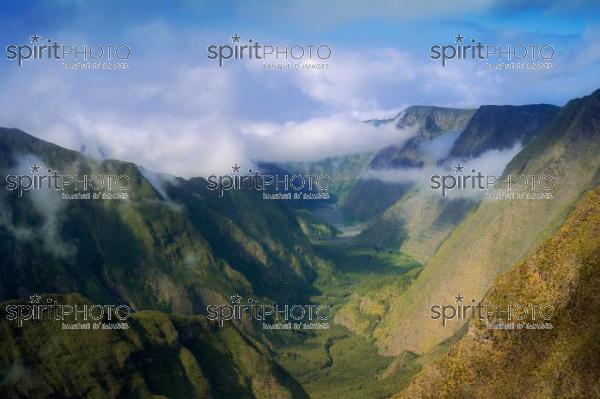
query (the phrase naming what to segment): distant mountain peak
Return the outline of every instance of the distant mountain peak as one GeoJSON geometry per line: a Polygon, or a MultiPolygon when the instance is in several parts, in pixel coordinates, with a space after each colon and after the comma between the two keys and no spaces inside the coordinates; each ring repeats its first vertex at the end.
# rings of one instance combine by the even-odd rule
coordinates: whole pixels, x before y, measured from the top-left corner
{"type": "Polygon", "coordinates": [[[470,158],[478,156],[487,151],[496,149],[500,150],[513,147],[519,141],[525,144],[531,140],[559,111],[560,107],[548,104],[518,105],[484,105],[477,110],[448,154],[450,158],[470,158]]]}

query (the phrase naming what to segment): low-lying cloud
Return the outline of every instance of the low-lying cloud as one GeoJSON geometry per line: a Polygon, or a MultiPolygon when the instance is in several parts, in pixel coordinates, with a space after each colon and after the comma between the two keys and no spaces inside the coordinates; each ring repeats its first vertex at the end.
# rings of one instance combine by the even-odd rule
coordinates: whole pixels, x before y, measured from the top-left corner
{"type": "MultiPolygon", "coordinates": [[[[463,174],[472,174],[472,169],[485,175],[501,176],[507,165],[522,149],[522,144],[518,142],[512,147],[500,150],[495,149],[484,152],[478,157],[467,159],[446,159],[442,165],[429,164],[422,168],[370,169],[364,172],[360,177],[364,179],[374,179],[393,184],[404,183],[415,184],[424,188],[428,188],[431,184],[431,176],[437,175],[456,174],[455,166],[461,164],[464,168],[463,174]]],[[[479,190],[457,190],[448,192],[448,197],[478,196],[482,194],[479,190]]],[[[421,192],[439,195],[433,191],[421,190],[421,192]]],[[[443,156],[437,160],[445,159],[443,156]]]]}
{"type": "MultiPolygon", "coordinates": [[[[183,177],[204,176],[228,170],[235,163],[247,165],[254,161],[304,161],[339,155],[373,150],[405,140],[411,132],[397,132],[388,124],[378,128],[361,123],[370,116],[392,117],[399,109],[418,104],[461,107],[473,107],[487,103],[512,103],[542,96],[545,92],[559,90],[556,81],[564,78],[558,70],[551,74],[513,73],[491,73],[477,63],[456,63],[443,68],[422,55],[390,47],[352,47],[336,46],[327,71],[267,71],[257,62],[232,62],[221,69],[206,60],[206,45],[211,40],[228,40],[229,33],[174,27],[165,22],[154,22],[133,27],[120,35],[122,39],[137,49],[129,71],[66,71],[52,63],[29,63],[19,70],[2,66],[4,96],[0,98],[0,125],[20,128],[38,137],[72,149],[83,150],[91,155],[132,161],[148,169],[183,177]],[[157,56],[151,43],[159,43],[164,52],[157,56]],[[535,88],[522,82],[535,79],[535,88]],[[506,92],[508,84],[515,89],[506,92]]],[[[584,63],[571,62],[569,72],[569,88],[587,88],[590,83],[576,73],[577,68],[585,68],[595,47],[588,46],[584,63]]],[[[431,148],[434,158],[448,143],[440,143],[440,148],[431,148]]],[[[69,40],[69,32],[61,32],[61,39],[69,40]]],[[[74,32],[79,41],[87,39],[74,32]]],[[[590,42],[592,34],[581,39],[590,42]]]]}
{"type": "Polygon", "coordinates": [[[384,146],[402,143],[415,135],[417,129],[397,129],[393,124],[386,124],[378,127],[352,118],[346,115],[340,114],[328,117],[311,119],[300,122],[287,122],[282,124],[268,123],[253,123],[244,128],[244,137],[250,153],[256,159],[262,161],[304,161],[317,160],[338,155],[372,151],[377,150],[384,146]]]}
{"type": "MultiPolygon", "coordinates": [[[[69,257],[75,254],[76,248],[70,243],[65,241],[61,235],[61,231],[66,202],[61,199],[57,192],[42,184],[42,188],[28,191],[26,196],[20,198],[30,202],[34,210],[41,216],[42,222],[41,226],[37,228],[29,226],[15,225],[12,220],[12,212],[6,209],[0,212],[0,224],[13,234],[16,239],[24,241],[39,240],[42,244],[44,249],[58,257],[64,258],[69,257]]],[[[29,170],[30,166],[35,164],[45,165],[40,159],[32,155],[26,155],[18,157],[14,173],[18,174],[25,170],[29,170]]]]}

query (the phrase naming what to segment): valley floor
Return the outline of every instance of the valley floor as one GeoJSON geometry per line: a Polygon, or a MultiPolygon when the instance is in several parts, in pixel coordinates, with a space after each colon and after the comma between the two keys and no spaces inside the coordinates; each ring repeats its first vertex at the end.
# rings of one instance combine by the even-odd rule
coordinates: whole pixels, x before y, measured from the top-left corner
{"type": "Polygon", "coordinates": [[[315,330],[301,337],[290,334],[282,340],[280,331],[278,337],[273,339],[277,362],[299,381],[310,396],[316,398],[384,398],[403,389],[421,368],[423,359],[412,353],[406,353],[397,357],[387,357],[379,354],[372,333],[387,309],[389,297],[401,294],[422,269],[420,264],[399,251],[384,251],[362,245],[352,236],[360,232],[361,225],[341,225],[340,219],[335,220],[336,214],[329,209],[326,214],[318,213],[317,218],[325,217],[327,222],[337,221],[335,228],[343,232],[334,237],[313,238],[312,243],[319,256],[331,263],[331,271],[321,274],[314,285],[322,294],[313,298],[316,303],[334,305],[335,319],[328,330],[315,330]]]}

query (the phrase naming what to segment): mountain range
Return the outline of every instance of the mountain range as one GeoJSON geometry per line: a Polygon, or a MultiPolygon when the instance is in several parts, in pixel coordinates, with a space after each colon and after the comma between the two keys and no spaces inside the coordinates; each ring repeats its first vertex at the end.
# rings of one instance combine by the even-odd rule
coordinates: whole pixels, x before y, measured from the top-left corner
{"type": "Polygon", "coordinates": [[[168,397],[337,397],[384,397],[399,393],[405,397],[468,397],[480,390],[490,398],[497,392],[528,397],[573,396],[595,389],[594,327],[593,288],[597,255],[598,215],[600,172],[600,94],[599,90],[559,107],[545,104],[457,109],[423,106],[409,107],[393,118],[365,122],[412,132],[408,139],[375,152],[350,154],[310,163],[291,162],[262,165],[282,173],[330,174],[334,179],[333,200],[306,207],[263,198],[256,190],[229,190],[218,196],[203,177],[186,179],[153,172],[129,162],[95,159],[39,139],[18,129],[0,128],[0,173],[7,178],[0,183],[0,297],[4,308],[38,294],[71,304],[126,304],[133,310],[127,330],[65,331],[50,321],[31,321],[21,328],[2,315],[0,343],[8,349],[0,357],[0,391],[3,397],[101,397],[162,395],[168,397]],[[228,305],[236,295],[270,304],[331,304],[334,310],[331,330],[269,334],[247,318],[221,326],[206,318],[206,305],[228,305]],[[432,304],[454,304],[456,296],[491,303],[527,301],[553,304],[557,310],[554,331],[491,331],[467,318],[443,325],[429,317],[432,304]],[[552,176],[551,199],[495,199],[449,190],[447,197],[429,187],[431,173],[459,176],[459,164],[505,180],[515,176],[552,176]],[[65,200],[53,188],[27,189],[21,196],[9,189],[10,177],[52,175],[52,170],[63,175],[128,176],[128,200],[65,200]],[[358,234],[343,234],[344,227],[355,224],[358,234]],[[490,377],[500,367],[513,373],[490,377]],[[508,383],[515,373],[521,377],[513,385],[508,383]],[[570,365],[557,375],[558,364],[570,365]],[[528,386],[527,377],[541,382],[528,386]]]}

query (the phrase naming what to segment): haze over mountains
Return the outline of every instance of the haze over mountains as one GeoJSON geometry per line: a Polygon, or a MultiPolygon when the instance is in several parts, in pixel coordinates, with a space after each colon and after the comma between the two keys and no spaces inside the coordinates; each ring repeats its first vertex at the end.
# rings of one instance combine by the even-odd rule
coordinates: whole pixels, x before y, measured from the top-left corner
{"type": "MultiPolygon", "coordinates": [[[[221,198],[208,189],[203,177],[184,179],[151,173],[131,163],[112,160],[95,160],[36,138],[16,129],[0,128],[0,169],[3,175],[29,174],[32,163],[71,174],[98,173],[131,177],[130,200],[84,201],[59,200],[56,192],[41,190],[17,197],[2,180],[0,198],[0,300],[25,300],[35,293],[59,294],[68,301],[127,304],[136,310],[131,331],[71,336],[56,332],[47,324],[31,324],[21,329],[3,319],[1,342],[14,348],[0,359],[1,392],[8,398],[26,394],[77,396],[87,392],[110,396],[121,394],[212,397],[237,394],[241,397],[278,397],[335,396],[329,384],[300,386],[307,372],[289,363],[314,361],[294,349],[311,339],[326,360],[315,378],[326,378],[337,364],[366,348],[374,353],[363,371],[373,379],[347,395],[394,394],[426,363],[427,356],[440,356],[449,341],[460,336],[467,319],[444,327],[429,318],[428,309],[433,303],[451,303],[456,294],[482,299],[500,275],[535,252],[541,242],[556,232],[581,199],[600,182],[600,90],[564,105],[483,106],[475,110],[412,106],[393,118],[367,122],[373,126],[394,124],[398,129],[415,129],[410,140],[372,152],[347,155],[314,162],[276,164],[282,172],[332,175],[335,203],[320,203],[329,213],[289,206],[283,201],[263,200],[258,192],[242,190],[227,192],[221,198]],[[269,303],[333,303],[340,334],[314,333],[296,336],[269,335],[247,320],[220,328],[205,319],[206,304],[226,304],[235,293],[269,303]],[[429,172],[457,174],[451,168],[458,162],[489,174],[555,176],[551,200],[490,200],[475,196],[442,195],[429,189],[429,172]],[[46,388],[54,367],[60,368],[69,361],[77,365],[77,380],[46,388]],[[102,365],[91,362],[93,352],[82,350],[85,344],[102,346],[118,342],[122,347],[104,350],[102,365]],[[361,221],[359,235],[339,237],[339,227],[361,221]],[[155,369],[144,362],[155,353],[170,367],[155,369]],[[59,337],[47,356],[37,350],[55,334],[59,337]],[[176,378],[183,390],[172,391],[160,381],[176,378]],[[102,391],[101,375],[110,375],[113,387],[102,391]],[[230,377],[211,369],[215,361],[231,372],[230,377]],[[52,358],[52,367],[38,366],[52,358]],[[338,227],[328,215],[342,221],[338,227]],[[350,340],[355,344],[336,350],[350,340]]],[[[581,221],[598,197],[592,194],[572,217],[581,221]]],[[[586,228],[585,236],[596,228],[596,218],[579,228],[572,218],[561,230],[586,228]]],[[[510,289],[500,284],[493,291],[497,296],[510,289]]],[[[452,365],[440,365],[441,373],[451,372],[452,365]]],[[[545,251],[549,263],[554,252],[545,251]]],[[[411,389],[429,390],[414,384],[411,389]]]]}
{"type": "Polygon", "coordinates": [[[377,334],[382,351],[399,354],[405,349],[419,353],[430,350],[437,344],[453,335],[461,326],[442,328],[436,324],[428,323],[427,309],[431,304],[448,302],[457,293],[481,299],[497,275],[524,257],[559,226],[578,199],[597,184],[600,161],[600,136],[597,130],[600,112],[600,90],[589,96],[571,101],[539,132],[507,166],[504,174],[537,176],[550,175],[555,177],[552,200],[498,201],[482,201],[474,212],[468,214],[433,255],[416,281],[398,300],[391,304],[392,311],[386,315],[377,334]]]}
{"type": "MultiPolygon", "coordinates": [[[[0,164],[5,173],[29,174],[30,162],[79,176],[84,174],[127,175],[132,181],[130,200],[59,200],[58,193],[47,189],[29,192],[19,198],[3,188],[1,196],[0,250],[2,273],[0,292],[2,300],[25,298],[38,293],[80,294],[85,296],[72,298],[73,303],[107,303],[126,304],[137,310],[153,309],[180,315],[205,314],[205,304],[227,304],[230,294],[251,295],[271,301],[306,301],[316,269],[324,263],[316,256],[294,217],[277,202],[264,202],[254,193],[226,193],[223,198],[215,198],[206,188],[206,180],[162,180],[158,191],[134,164],[117,161],[95,161],[13,129],[0,129],[0,164]],[[169,195],[167,201],[159,191],[169,195]]],[[[171,397],[240,395],[246,397],[304,397],[303,391],[292,378],[271,360],[268,350],[248,337],[235,324],[221,330],[203,317],[171,317],[159,312],[139,312],[133,317],[133,329],[124,334],[117,331],[102,331],[81,336],[48,323],[15,327],[3,320],[3,345],[12,345],[13,349],[2,357],[3,393],[10,397],[22,395],[101,396],[164,394],[171,397]],[[74,367],[70,380],[56,381],[47,386],[53,367],[61,368],[68,359],[74,367]],[[90,363],[95,353],[84,350],[85,345],[110,346],[114,342],[122,346],[104,352],[106,364],[90,363]],[[61,340],[41,355],[39,347],[44,345],[44,336],[61,340]],[[158,369],[145,364],[157,355],[158,369]],[[99,383],[102,378],[112,381],[109,387],[99,383]],[[180,381],[173,386],[164,379],[180,381]],[[169,376],[179,370],[182,375],[169,376]]]]}
{"type": "Polygon", "coordinates": [[[295,218],[279,203],[261,200],[255,193],[237,192],[218,198],[210,192],[204,179],[181,179],[163,180],[158,191],[135,164],[117,161],[93,161],[74,152],[34,138],[18,130],[1,129],[0,134],[0,162],[3,169],[14,170],[18,165],[26,175],[29,167],[22,159],[32,159],[65,173],[69,172],[126,175],[132,179],[131,201],[72,201],[54,209],[36,205],[35,191],[18,199],[2,191],[3,210],[2,249],[5,266],[11,271],[10,275],[4,274],[0,291],[3,298],[8,299],[39,291],[78,291],[95,300],[112,298],[117,295],[139,309],[162,308],[188,314],[197,312],[205,301],[217,294],[249,293],[290,299],[303,297],[319,263],[295,218]],[[50,220],[57,225],[56,238],[78,250],[64,256],[55,256],[51,249],[38,243],[44,238],[36,233],[50,220]],[[36,277],[36,266],[45,262],[44,275],[36,277]],[[159,191],[167,193],[169,200],[163,198],[159,191]]]}

